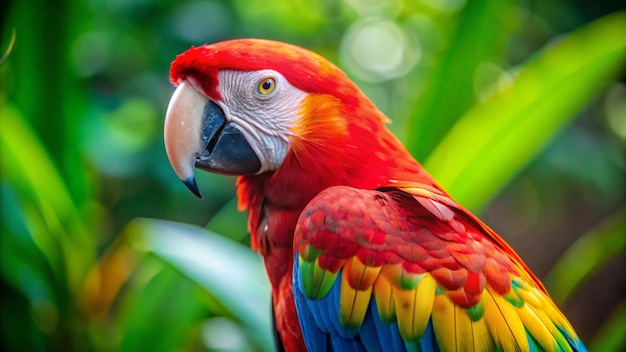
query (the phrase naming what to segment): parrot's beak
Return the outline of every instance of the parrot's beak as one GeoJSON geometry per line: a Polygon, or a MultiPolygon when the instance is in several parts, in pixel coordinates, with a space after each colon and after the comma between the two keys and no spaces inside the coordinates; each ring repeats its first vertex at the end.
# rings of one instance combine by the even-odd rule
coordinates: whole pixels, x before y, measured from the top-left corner
{"type": "Polygon", "coordinates": [[[170,162],[176,174],[197,197],[202,197],[195,180],[194,173],[194,166],[212,172],[235,175],[253,174],[260,170],[261,162],[238,127],[227,120],[223,110],[214,102],[196,90],[190,82],[185,80],[176,89],[169,103],[166,115],[164,131],[165,148],[170,162]]]}

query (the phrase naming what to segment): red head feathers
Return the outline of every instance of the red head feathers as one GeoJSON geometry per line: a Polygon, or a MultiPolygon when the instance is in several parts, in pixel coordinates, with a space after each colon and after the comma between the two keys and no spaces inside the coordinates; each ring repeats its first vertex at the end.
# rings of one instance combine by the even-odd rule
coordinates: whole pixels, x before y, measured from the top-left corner
{"type": "Polygon", "coordinates": [[[237,39],[198,47],[194,47],[177,56],[170,69],[171,80],[176,86],[187,76],[195,77],[208,96],[214,99],[219,99],[220,95],[217,89],[217,71],[222,70],[251,71],[256,70],[271,69],[281,72],[293,86],[310,93],[320,93],[333,95],[341,99],[344,103],[355,103],[360,91],[347,77],[340,69],[319,55],[294,45],[275,41],[259,39],[237,39]]]}

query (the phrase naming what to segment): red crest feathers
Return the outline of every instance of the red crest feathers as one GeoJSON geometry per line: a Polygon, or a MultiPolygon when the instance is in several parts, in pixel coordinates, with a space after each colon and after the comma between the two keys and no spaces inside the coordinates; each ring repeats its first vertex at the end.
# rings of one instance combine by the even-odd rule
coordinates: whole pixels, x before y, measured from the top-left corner
{"type": "Polygon", "coordinates": [[[341,70],[320,55],[294,45],[275,41],[260,39],[236,39],[198,47],[193,47],[178,56],[171,65],[170,72],[171,80],[176,86],[187,77],[192,76],[210,98],[219,99],[220,95],[217,89],[217,74],[219,70],[251,71],[255,70],[270,69],[280,72],[293,86],[310,93],[320,93],[333,95],[341,99],[344,103],[355,103],[360,91],[347,77],[341,70]]]}

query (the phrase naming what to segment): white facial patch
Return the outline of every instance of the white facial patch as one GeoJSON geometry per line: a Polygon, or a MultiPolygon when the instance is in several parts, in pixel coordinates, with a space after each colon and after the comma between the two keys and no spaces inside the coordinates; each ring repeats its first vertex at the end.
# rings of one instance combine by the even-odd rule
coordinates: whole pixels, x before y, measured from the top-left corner
{"type": "Polygon", "coordinates": [[[277,169],[285,158],[289,145],[288,137],[294,124],[300,117],[300,105],[307,93],[291,85],[284,76],[273,70],[266,70],[246,72],[230,70],[225,70],[218,73],[219,84],[218,89],[222,96],[221,100],[216,102],[223,110],[227,120],[237,125],[261,162],[261,168],[257,174],[277,169]],[[268,79],[273,80],[273,89],[268,95],[265,88],[270,86],[268,79]]]}

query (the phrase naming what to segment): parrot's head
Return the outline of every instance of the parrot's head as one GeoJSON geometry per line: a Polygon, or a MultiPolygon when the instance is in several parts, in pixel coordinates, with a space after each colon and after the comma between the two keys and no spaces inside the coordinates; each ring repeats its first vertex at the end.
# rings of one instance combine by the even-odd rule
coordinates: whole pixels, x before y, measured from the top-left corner
{"type": "Polygon", "coordinates": [[[170,71],[171,81],[177,87],[168,106],[165,123],[165,144],[168,157],[176,174],[196,195],[200,196],[194,177],[194,167],[217,173],[236,175],[259,175],[298,165],[302,169],[314,172],[322,168],[335,171],[342,166],[339,161],[351,155],[351,163],[357,165],[363,153],[373,153],[371,145],[386,118],[361,91],[340,69],[319,55],[299,47],[281,42],[257,39],[240,39],[192,48],[178,56],[172,64],[170,71]],[[359,135],[358,141],[351,136],[359,135]]]}

